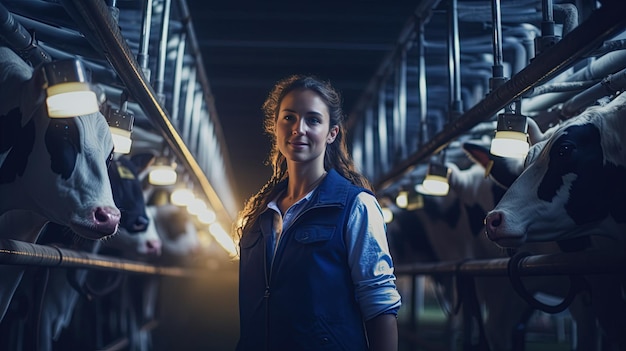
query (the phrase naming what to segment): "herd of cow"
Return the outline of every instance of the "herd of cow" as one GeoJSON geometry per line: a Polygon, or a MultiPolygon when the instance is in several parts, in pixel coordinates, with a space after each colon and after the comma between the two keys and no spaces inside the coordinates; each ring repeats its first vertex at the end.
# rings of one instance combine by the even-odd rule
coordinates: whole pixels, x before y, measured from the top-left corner
{"type": "MultiPolygon", "coordinates": [[[[48,118],[44,101],[45,95],[38,72],[8,48],[0,48],[0,238],[63,247],[156,263],[157,258],[177,259],[192,256],[201,249],[194,225],[175,205],[146,203],[149,193],[154,190],[144,180],[151,157],[140,155],[134,158],[113,153],[113,142],[104,115],[98,113],[70,118],[48,118]]],[[[63,331],[77,333],[90,344],[72,346],[82,349],[101,348],[116,339],[127,335],[137,350],[147,349],[150,344],[149,330],[140,326],[154,318],[158,288],[158,277],[127,276],[123,273],[0,265],[0,350],[51,350],[63,331]]]]}
{"type": "MultiPolygon", "coordinates": [[[[608,257],[617,257],[621,263],[626,255],[626,115],[626,93],[613,97],[610,102],[587,108],[578,115],[542,133],[536,127],[529,130],[531,140],[534,144],[525,160],[503,159],[489,154],[488,149],[477,143],[468,142],[463,146],[473,165],[463,171],[451,163],[451,194],[445,198],[425,196],[423,209],[409,211],[395,208],[395,219],[389,226],[390,247],[397,265],[421,260],[460,261],[471,259],[508,258],[513,252],[529,252],[533,254],[546,254],[577,250],[592,250],[608,257]]],[[[572,350],[626,350],[626,270],[618,268],[616,273],[581,275],[585,288],[572,299],[569,310],[577,328],[572,350]]],[[[515,332],[528,316],[531,305],[516,293],[509,278],[477,277],[475,282],[477,299],[483,308],[484,334],[491,350],[523,349],[515,338],[515,332]]],[[[570,283],[565,275],[525,277],[524,281],[527,290],[535,295],[554,296],[557,301],[565,297],[570,283]]],[[[450,282],[441,279],[440,284],[450,292],[450,282]]]]}

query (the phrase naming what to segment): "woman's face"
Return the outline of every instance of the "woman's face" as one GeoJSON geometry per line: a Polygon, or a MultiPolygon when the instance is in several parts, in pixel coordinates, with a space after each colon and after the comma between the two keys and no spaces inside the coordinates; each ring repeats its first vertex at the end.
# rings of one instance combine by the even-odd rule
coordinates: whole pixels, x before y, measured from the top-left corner
{"type": "Polygon", "coordinates": [[[318,161],[323,167],[323,160],[326,146],[334,141],[338,131],[337,125],[330,129],[330,120],[328,107],[319,95],[312,90],[304,89],[300,89],[289,92],[280,103],[275,132],[278,147],[280,152],[287,160],[306,163],[318,161]]]}

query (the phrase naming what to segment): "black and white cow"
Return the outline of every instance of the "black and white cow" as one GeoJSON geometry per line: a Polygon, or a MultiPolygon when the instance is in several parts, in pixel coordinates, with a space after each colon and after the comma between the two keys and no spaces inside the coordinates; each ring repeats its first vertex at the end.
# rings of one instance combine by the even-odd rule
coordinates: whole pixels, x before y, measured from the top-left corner
{"type": "MultiPolygon", "coordinates": [[[[113,142],[106,120],[100,113],[68,118],[53,119],[48,118],[44,102],[45,98],[41,75],[35,71],[10,49],[0,46],[0,232],[2,238],[33,242],[37,240],[41,228],[49,221],[68,227],[77,234],[88,239],[99,239],[114,234],[117,230],[121,214],[114,203],[107,172],[107,162],[113,154],[113,142]]],[[[0,287],[0,321],[3,316],[23,273],[23,268],[6,266],[1,269],[2,283],[0,287]]]]}
{"type": "MultiPolygon", "coordinates": [[[[587,109],[578,116],[562,124],[544,141],[532,147],[526,162],[526,168],[510,187],[501,200],[485,219],[488,238],[503,247],[517,247],[527,242],[556,241],[565,245],[575,240],[579,242],[586,239],[591,248],[602,250],[608,255],[626,256],[626,138],[626,94],[621,94],[604,106],[594,106],[587,109]]],[[[621,350],[626,349],[626,335],[623,328],[626,323],[626,301],[623,296],[624,276],[589,275],[585,277],[591,283],[594,309],[598,315],[599,322],[611,342],[618,343],[621,350]]]]}
{"type": "MultiPolygon", "coordinates": [[[[507,253],[479,234],[484,232],[483,219],[487,211],[493,207],[495,199],[503,192],[494,182],[484,177],[485,171],[480,165],[474,165],[467,169],[461,170],[450,163],[451,172],[450,181],[451,189],[446,197],[424,195],[423,208],[415,210],[399,212],[399,221],[394,220],[388,227],[388,235],[393,257],[406,258],[417,257],[412,254],[421,252],[422,263],[428,258],[428,248],[432,249],[432,254],[436,262],[460,262],[470,259],[484,259],[505,257],[507,253]]],[[[527,307],[523,300],[517,299],[506,278],[490,277],[475,279],[477,301],[487,312],[488,317],[485,321],[485,340],[493,350],[512,350],[513,329],[520,321],[527,307]]],[[[447,301],[447,306],[443,306],[444,311],[448,311],[447,318],[446,333],[452,333],[449,348],[453,350],[456,346],[456,341],[453,336],[461,326],[461,315],[452,314],[457,299],[455,285],[449,276],[435,277],[441,292],[440,303],[447,301]]],[[[465,303],[470,304],[470,300],[466,298],[465,303]]]]}
{"type": "MultiPolygon", "coordinates": [[[[50,222],[42,231],[38,243],[98,253],[108,249],[107,254],[112,256],[137,259],[155,257],[159,256],[161,245],[152,216],[146,209],[142,191],[142,185],[138,177],[141,165],[135,165],[127,156],[120,156],[110,162],[109,177],[116,206],[121,210],[122,215],[118,232],[104,240],[98,241],[86,241],[76,237],[70,229],[50,222]]],[[[16,316],[2,324],[2,346],[12,349],[28,349],[32,347],[42,351],[53,350],[53,340],[58,340],[61,332],[70,322],[80,295],[77,287],[81,290],[87,276],[95,273],[84,270],[69,270],[70,274],[64,269],[55,269],[41,268],[32,270],[32,274],[26,274],[16,293],[19,297],[17,302],[24,302],[24,295],[30,302],[30,312],[22,324],[17,323],[16,316]],[[15,339],[26,336],[23,340],[15,339]],[[37,345],[29,344],[37,341],[37,345]],[[72,279],[72,285],[68,279],[72,279]]],[[[13,310],[20,310],[20,307],[13,306],[13,310]]]]}
{"type": "Polygon", "coordinates": [[[486,217],[487,231],[490,239],[502,246],[513,247],[528,241],[542,241],[561,240],[591,235],[610,238],[609,248],[618,245],[620,250],[624,250],[626,218],[626,141],[623,137],[626,132],[626,97],[623,93],[606,106],[589,108],[579,116],[564,123],[545,141],[532,147],[526,162],[528,166],[512,185],[496,208],[486,217]]]}
{"type": "MultiPolygon", "coordinates": [[[[424,209],[399,212],[399,221],[394,220],[388,227],[390,246],[395,259],[397,255],[402,261],[413,257],[422,257],[422,262],[428,258],[428,247],[430,247],[437,261],[459,262],[469,259],[485,259],[508,258],[507,252],[490,241],[484,234],[484,219],[487,212],[492,209],[506,190],[491,179],[485,176],[489,150],[485,148],[471,147],[466,150],[477,164],[461,170],[453,164],[448,164],[451,170],[450,180],[451,192],[445,197],[437,197],[425,196],[424,209]],[[411,255],[422,251],[422,256],[411,255]]],[[[511,350],[523,343],[523,334],[516,334],[525,323],[532,310],[525,300],[518,296],[507,277],[474,277],[477,298],[483,312],[485,336],[491,350],[511,350]]],[[[563,277],[533,278],[524,279],[527,289],[533,293],[539,293],[543,296],[564,296],[569,282],[563,277]]],[[[572,313],[577,321],[579,345],[589,345],[593,343],[593,326],[586,322],[587,312],[577,299],[572,313]]],[[[558,251],[558,245],[551,243],[538,243],[524,246],[525,250],[538,254],[552,253],[558,251]]],[[[444,287],[450,288],[449,282],[444,282],[444,287]]]]}

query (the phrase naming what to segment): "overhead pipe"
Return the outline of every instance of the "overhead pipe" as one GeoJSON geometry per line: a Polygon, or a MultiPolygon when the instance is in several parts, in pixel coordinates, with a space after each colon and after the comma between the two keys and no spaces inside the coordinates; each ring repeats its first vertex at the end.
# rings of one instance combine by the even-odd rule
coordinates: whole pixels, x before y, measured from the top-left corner
{"type": "Polygon", "coordinates": [[[393,114],[395,138],[394,139],[394,158],[398,157],[403,158],[407,156],[407,140],[406,136],[407,124],[407,68],[407,52],[406,47],[399,52],[399,56],[396,61],[394,70],[395,74],[394,79],[393,114]]]}
{"type": "Polygon", "coordinates": [[[419,56],[419,79],[419,114],[421,130],[418,141],[418,146],[421,146],[429,138],[428,134],[427,123],[428,101],[427,96],[426,71],[425,54],[425,23],[423,19],[419,18],[415,27],[417,31],[417,41],[419,56]]]}
{"type": "MultiPolygon", "coordinates": [[[[533,1],[530,3],[524,4],[520,2],[507,2],[506,5],[507,12],[502,19],[504,21],[508,23],[533,23],[540,22],[545,18],[542,12],[524,12],[524,10],[532,9],[537,1],[533,1]]],[[[549,6],[552,10],[550,18],[554,21],[563,25],[562,36],[564,36],[572,30],[578,25],[578,11],[575,5],[567,3],[565,4],[558,4],[542,5],[545,7],[549,6]]],[[[477,22],[481,23],[491,20],[489,13],[490,9],[487,5],[467,5],[468,2],[459,4],[459,17],[462,22],[477,22]]]]}
{"type": "MultiPolygon", "coordinates": [[[[503,50],[512,52],[514,59],[512,63],[512,73],[517,73],[527,66],[529,62],[530,53],[527,46],[520,39],[506,36],[501,44],[503,50]]],[[[465,46],[462,51],[466,54],[481,54],[493,48],[492,43],[486,43],[488,42],[472,44],[464,41],[465,46]]],[[[448,46],[444,44],[428,43],[427,47],[431,53],[447,50],[448,46]]],[[[534,54],[534,49],[532,53],[534,54]]]]}
{"type": "Polygon", "coordinates": [[[543,53],[540,60],[534,60],[524,69],[493,91],[482,100],[435,136],[419,150],[400,163],[376,182],[375,187],[377,191],[388,187],[416,167],[421,161],[440,150],[453,140],[477,124],[490,118],[512,101],[519,98],[534,86],[541,84],[573,65],[579,58],[600,46],[605,39],[610,38],[626,28],[626,17],[621,15],[626,11],[626,2],[618,1],[608,1],[603,6],[591,13],[587,20],[582,23],[569,34],[551,48],[543,53]]]}
{"type": "Polygon", "coordinates": [[[12,49],[26,61],[36,67],[43,63],[52,61],[50,55],[39,47],[35,38],[21,23],[17,21],[13,15],[0,2],[0,38],[12,49]]]}
{"type": "MultiPolygon", "coordinates": [[[[153,89],[148,82],[132,52],[128,46],[115,21],[111,16],[105,3],[99,0],[62,0],[65,5],[75,8],[77,13],[83,20],[86,26],[82,31],[93,33],[102,47],[106,48],[103,53],[111,63],[130,93],[141,106],[149,118],[153,121],[179,161],[188,170],[204,192],[216,212],[218,219],[226,223],[232,223],[237,211],[231,208],[227,209],[215,190],[211,185],[201,168],[170,121],[166,112],[160,104],[153,89]]],[[[199,63],[198,68],[203,67],[199,63]]]]}
{"type": "Polygon", "coordinates": [[[599,79],[594,80],[572,82],[559,82],[546,84],[536,87],[535,87],[524,96],[527,98],[538,96],[544,94],[550,93],[567,92],[579,92],[589,88],[598,83],[599,79]]]}
{"type": "Polygon", "coordinates": [[[196,84],[197,82],[196,77],[197,71],[196,66],[190,69],[188,80],[187,84],[184,107],[184,113],[183,117],[180,121],[179,130],[185,140],[189,140],[190,135],[191,131],[191,124],[193,113],[194,103],[196,96],[196,84]]]}
{"type": "Polygon", "coordinates": [[[159,52],[157,58],[157,67],[156,78],[154,83],[157,96],[161,104],[165,105],[164,85],[165,75],[165,66],[167,59],[167,49],[169,37],[170,10],[171,4],[171,0],[164,0],[163,11],[161,18],[161,29],[159,43],[159,52]]]}
{"type": "Polygon", "coordinates": [[[555,35],[555,23],[553,17],[553,4],[552,0],[542,0],[542,7],[541,36],[536,38],[535,39],[535,56],[537,56],[547,49],[551,47],[559,41],[562,37],[555,35]]]}
{"type": "Polygon", "coordinates": [[[492,23],[493,27],[492,36],[492,51],[493,55],[492,78],[490,81],[490,90],[492,91],[502,85],[506,81],[503,70],[502,38],[501,17],[501,9],[500,0],[492,0],[492,23]]]}
{"type": "Polygon", "coordinates": [[[378,130],[379,145],[380,155],[379,153],[380,166],[375,168],[377,172],[385,171],[390,168],[389,155],[388,130],[386,100],[385,85],[384,83],[379,86],[376,102],[377,102],[378,130]]]}
{"type": "Polygon", "coordinates": [[[619,40],[614,40],[606,41],[601,47],[596,50],[595,50],[589,54],[589,57],[598,57],[614,51],[626,49],[626,39],[617,39],[619,40]]]}
{"type": "Polygon", "coordinates": [[[579,114],[581,110],[593,104],[598,100],[604,97],[609,96],[622,91],[626,88],[626,68],[624,70],[608,76],[590,88],[576,95],[564,103],[561,108],[561,113],[562,119],[567,119],[579,114]]]}
{"type": "Polygon", "coordinates": [[[181,32],[178,38],[178,42],[176,50],[176,55],[174,73],[174,82],[172,96],[171,118],[174,124],[178,124],[180,119],[179,113],[180,107],[180,98],[182,83],[182,76],[184,63],[186,42],[186,36],[184,32],[181,32]]]}
{"type": "Polygon", "coordinates": [[[65,51],[82,57],[88,59],[96,59],[101,60],[101,53],[96,50],[87,39],[78,33],[63,28],[59,28],[49,24],[41,22],[19,15],[13,15],[17,20],[25,26],[34,30],[34,32],[38,39],[45,43],[53,44],[57,49],[65,51]]]}
{"type": "MultiPolygon", "coordinates": [[[[609,75],[626,68],[626,50],[618,50],[604,55],[592,61],[586,66],[564,79],[564,82],[583,82],[602,79],[609,75]]],[[[546,110],[557,104],[562,103],[575,95],[576,92],[569,91],[533,97],[525,100],[524,110],[531,112],[537,112],[546,110]]],[[[587,54],[582,56],[588,56],[587,54]]]]}
{"type": "Polygon", "coordinates": [[[149,82],[151,78],[151,74],[149,66],[149,54],[150,38],[152,17],[153,5],[153,0],[144,0],[144,5],[142,13],[142,29],[140,37],[139,46],[139,51],[137,55],[137,60],[145,76],[149,82]]]}
{"type": "Polygon", "coordinates": [[[461,88],[460,61],[460,49],[457,6],[457,0],[450,0],[450,5],[448,13],[449,18],[448,21],[449,25],[448,32],[448,55],[449,77],[449,109],[448,123],[454,118],[462,113],[462,104],[460,86],[461,88]]]}
{"type": "Polygon", "coordinates": [[[24,17],[28,17],[35,21],[53,24],[56,26],[77,30],[77,27],[75,22],[61,4],[45,1],[5,1],[4,5],[9,11],[15,15],[19,15],[24,17]]]}

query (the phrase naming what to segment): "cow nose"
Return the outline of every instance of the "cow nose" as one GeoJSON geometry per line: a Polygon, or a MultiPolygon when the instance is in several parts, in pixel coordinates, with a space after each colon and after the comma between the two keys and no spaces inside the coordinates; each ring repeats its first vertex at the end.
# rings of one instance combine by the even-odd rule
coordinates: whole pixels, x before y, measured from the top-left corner
{"type": "Polygon", "coordinates": [[[489,235],[494,234],[497,228],[502,222],[502,213],[498,211],[492,211],[490,212],[489,212],[485,219],[485,224],[488,236],[489,235]]]}
{"type": "Polygon", "coordinates": [[[146,230],[148,226],[149,222],[148,218],[144,216],[138,216],[135,222],[132,227],[134,233],[135,232],[142,232],[146,230]]]}
{"type": "Polygon", "coordinates": [[[109,235],[114,234],[117,230],[120,220],[121,215],[120,210],[114,207],[107,206],[103,207],[97,207],[94,212],[94,226],[97,231],[109,235]]]}
{"type": "Polygon", "coordinates": [[[151,240],[147,240],[146,245],[148,254],[149,254],[157,256],[161,255],[161,245],[162,245],[160,240],[156,240],[152,239],[151,240]]]}

